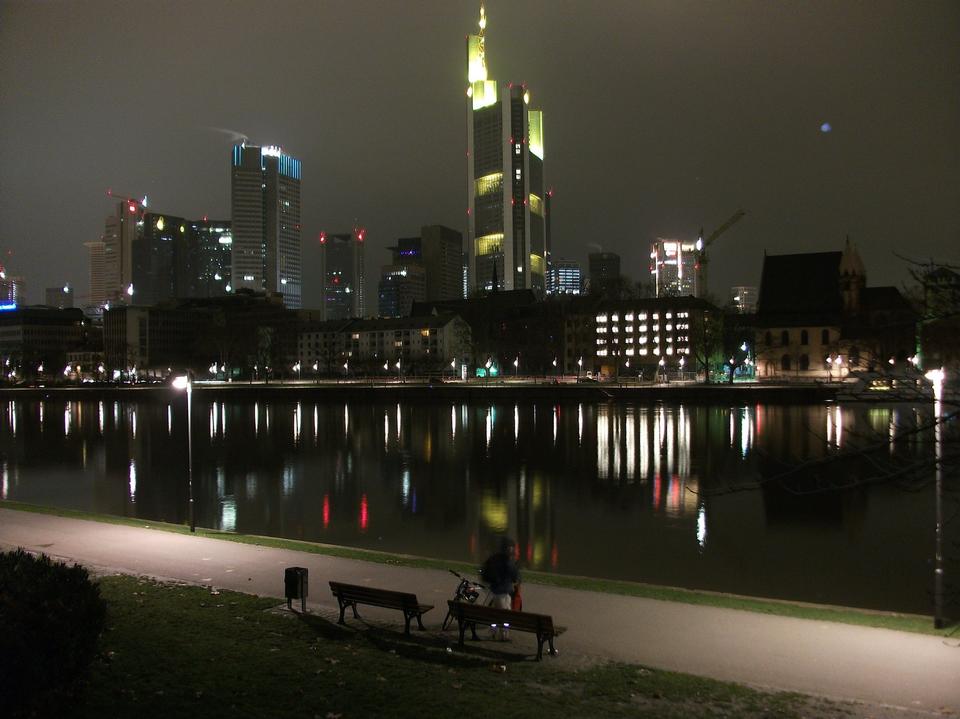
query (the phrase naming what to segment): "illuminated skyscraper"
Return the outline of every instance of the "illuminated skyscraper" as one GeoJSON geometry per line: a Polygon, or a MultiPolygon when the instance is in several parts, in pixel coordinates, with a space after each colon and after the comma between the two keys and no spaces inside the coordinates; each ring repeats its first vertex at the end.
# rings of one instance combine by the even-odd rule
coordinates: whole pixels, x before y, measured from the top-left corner
{"type": "Polygon", "coordinates": [[[105,258],[104,253],[105,243],[101,240],[84,243],[89,253],[89,291],[88,304],[95,307],[102,307],[107,300],[105,286],[105,258]]]}
{"type": "Polygon", "coordinates": [[[544,144],[542,111],[530,108],[530,94],[526,86],[511,83],[502,87],[488,77],[484,40],[487,18],[481,5],[478,34],[467,37],[468,74],[467,97],[467,160],[468,228],[467,239],[471,289],[490,290],[532,289],[540,295],[545,291],[545,201],[543,170],[544,144]]]}
{"type": "Polygon", "coordinates": [[[280,147],[239,144],[233,147],[232,156],[231,190],[233,241],[232,250],[232,288],[281,293],[287,308],[300,309],[302,301],[301,237],[301,160],[285,155],[280,147]]]}
{"type": "Polygon", "coordinates": [[[361,318],[366,315],[364,296],[365,282],[365,259],[364,255],[366,231],[364,228],[354,228],[353,233],[330,235],[322,232],[320,236],[321,256],[321,277],[323,282],[321,312],[321,320],[361,318]]]}
{"type": "Polygon", "coordinates": [[[145,205],[136,199],[129,199],[118,202],[114,214],[106,218],[103,240],[103,289],[105,302],[129,301],[133,287],[133,243],[137,235],[138,226],[143,220],[145,205]]]}
{"type": "Polygon", "coordinates": [[[654,278],[657,297],[702,296],[701,282],[699,258],[702,241],[692,242],[683,242],[676,240],[658,238],[656,242],[652,244],[650,256],[650,271],[654,278]]]}

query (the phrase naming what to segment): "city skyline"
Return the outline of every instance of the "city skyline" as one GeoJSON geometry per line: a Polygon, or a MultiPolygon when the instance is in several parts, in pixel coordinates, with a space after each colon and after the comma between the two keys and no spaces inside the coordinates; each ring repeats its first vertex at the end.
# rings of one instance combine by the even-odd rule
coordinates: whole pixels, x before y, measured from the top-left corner
{"type": "MultiPolygon", "coordinates": [[[[960,112],[954,76],[960,53],[951,39],[960,23],[960,9],[948,3],[769,7],[750,4],[607,3],[599,11],[586,4],[485,3],[492,28],[487,44],[498,82],[527,82],[550,120],[554,255],[582,262],[597,247],[621,254],[625,274],[641,280],[652,240],[659,236],[691,240],[702,225],[708,233],[740,206],[748,217],[712,248],[710,292],[722,299],[732,285],[758,285],[763,254],[836,250],[850,234],[879,284],[900,284],[907,267],[894,253],[946,259],[960,235],[954,209],[960,193],[960,112]]],[[[228,148],[244,135],[253,143],[278,144],[303,161],[304,307],[319,305],[317,236],[322,228],[353,226],[358,219],[368,228],[374,266],[387,258],[386,247],[427,223],[466,229],[463,165],[464,35],[476,25],[478,2],[403,8],[371,3],[263,6],[234,4],[229,14],[219,4],[138,6],[135,13],[112,12],[109,4],[59,5],[8,3],[0,13],[0,84],[5,88],[0,179],[0,244],[8,271],[26,277],[32,303],[41,287],[69,284],[86,294],[86,242],[99,241],[111,203],[103,194],[108,186],[149,198],[158,211],[188,217],[229,217],[228,148]],[[243,45],[273,12],[301,29],[304,42],[278,48],[243,45]],[[55,30],[59,46],[41,50],[30,38],[55,30]],[[309,85],[313,90],[290,104],[282,98],[309,85]],[[163,112],[141,112],[164,96],[163,112]],[[149,37],[130,29],[144,25],[157,29],[149,37]]]]}

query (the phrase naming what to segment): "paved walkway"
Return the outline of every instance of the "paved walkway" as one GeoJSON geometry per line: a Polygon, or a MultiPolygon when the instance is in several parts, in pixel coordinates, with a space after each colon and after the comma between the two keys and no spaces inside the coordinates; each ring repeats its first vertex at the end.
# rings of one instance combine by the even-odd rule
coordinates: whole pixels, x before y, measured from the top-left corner
{"type": "MultiPolygon", "coordinates": [[[[953,640],[888,630],[756,614],[749,612],[526,584],[524,588],[525,607],[551,615],[569,630],[556,641],[561,658],[589,656],[604,657],[726,680],[829,697],[960,716],[960,638],[953,640]]],[[[325,583],[330,579],[415,592],[423,602],[436,605],[426,624],[438,625],[457,581],[449,574],[438,570],[405,568],[140,528],[0,509],[0,549],[22,547],[97,568],[205,584],[267,596],[283,597],[283,568],[296,565],[309,568],[310,606],[330,610],[337,606],[325,583]]],[[[395,611],[382,617],[400,620],[395,611]]],[[[516,646],[527,648],[519,636],[516,646]]]]}

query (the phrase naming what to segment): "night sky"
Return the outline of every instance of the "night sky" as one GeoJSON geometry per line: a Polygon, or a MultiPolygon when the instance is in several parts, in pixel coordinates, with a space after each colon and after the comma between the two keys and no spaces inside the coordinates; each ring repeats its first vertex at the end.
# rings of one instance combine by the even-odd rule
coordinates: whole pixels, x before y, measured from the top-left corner
{"type": "MultiPolygon", "coordinates": [[[[840,250],[848,233],[859,246],[871,285],[903,283],[907,272],[895,252],[918,258],[960,259],[960,2],[683,2],[672,0],[509,2],[486,2],[488,67],[494,80],[526,82],[544,115],[546,183],[554,188],[554,255],[581,261],[597,246],[622,254],[625,275],[645,276],[650,241],[656,237],[694,238],[701,224],[709,232],[742,206],[749,214],[713,246],[709,289],[724,300],[731,284],[758,284],[763,253],[840,250]]],[[[9,271],[26,276],[30,301],[42,301],[42,288],[71,282],[82,300],[88,289],[85,241],[98,239],[111,206],[105,189],[150,196],[151,209],[177,215],[229,219],[231,130],[255,143],[279,144],[303,162],[305,306],[318,304],[316,235],[349,230],[356,221],[368,228],[367,268],[373,288],[389,244],[434,222],[465,230],[465,34],[475,31],[478,3],[466,1],[190,2],[4,2],[0,7],[0,245],[9,271]]]]}

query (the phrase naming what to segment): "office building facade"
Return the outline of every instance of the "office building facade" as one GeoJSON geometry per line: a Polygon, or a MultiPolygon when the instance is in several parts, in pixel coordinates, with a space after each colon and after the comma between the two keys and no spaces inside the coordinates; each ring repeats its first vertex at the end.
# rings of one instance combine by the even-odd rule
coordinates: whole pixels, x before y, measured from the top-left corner
{"type": "Polygon", "coordinates": [[[365,299],[365,246],[366,230],[362,228],[355,228],[350,234],[329,234],[322,232],[320,236],[320,255],[322,288],[321,307],[321,320],[349,319],[366,316],[365,299]]]}
{"type": "Polygon", "coordinates": [[[420,256],[426,275],[426,300],[458,299],[462,297],[462,275],[463,255],[462,250],[463,238],[461,233],[448,227],[440,225],[429,225],[421,228],[420,249],[420,256]]]}
{"type": "Polygon", "coordinates": [[[650,269],[655,285],[657,297],[672,297],[691,296],[700,297],[702,293],[699,256],[702,245],[701,241],[693,242],[684,242],[676,240],[658,238],[651,246],[650,269]]]}
{"type": "Polygon", "coordinates": [[[105,281],[105,244],[102,239],[84,243],[88,251],[89,277],[89,292],[87,305],[99,308],[103,306],[107,300],[105,281]]]}
{"type": "Polygon", "coordinates": [[[231,178],[232,235],[231,284],[233,289],[250,289],[255,291],[281,294],[287,308],[298,309],[302,303],[301,204],[301,162],[286,154],[278,147],[240,144],[233,147],[231,178]]]}
{"type": "Polygon", "coordinates": [[[578,262],[561,259],[556,259],[550,264],[548,279],[548,285],[549,293],[555,295],[581,295],[583,286],[582,267],[578,262]]]}
{"type": "Polygon", "coordinates": [[[484,39],[487,18],[481,5],[478,33],[467,36],[468,75],[467,98],[467,177],[468,213],[467,252],[469,259],[470,289],[484,291],[531,289],[541,296],[545,291],[546,251],[543,114],[530,106],[530,91],[523,85],[510,83],[501,87],[488,76],[484,39]]]}
{"type": "Polygon", "coordinates": [[[103,239],[103,284],[104,304],[111,302],[115,303],[129,300],[129,291],[133,282],[133,244],[137,235],[138,225],[142,222],[145,208],[141,201],[134,199],[118,201],[114,213],[106,218],[103,239]]]}

